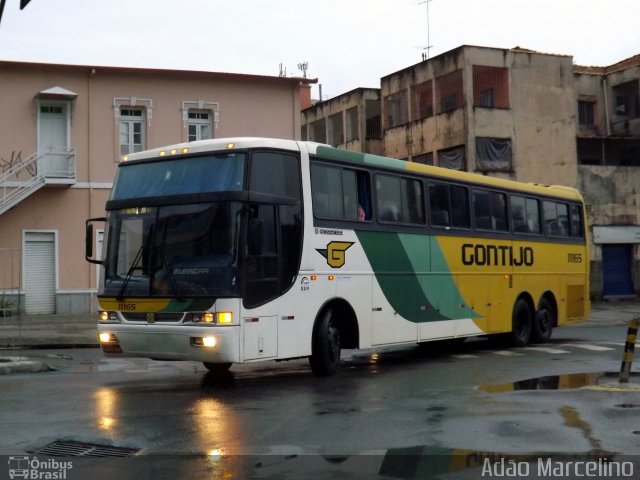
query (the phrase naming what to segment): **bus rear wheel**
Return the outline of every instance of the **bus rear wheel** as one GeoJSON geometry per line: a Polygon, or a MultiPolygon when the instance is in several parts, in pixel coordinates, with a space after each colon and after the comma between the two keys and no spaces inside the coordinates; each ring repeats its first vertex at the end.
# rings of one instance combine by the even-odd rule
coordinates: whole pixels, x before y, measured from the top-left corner
{"type": "Polygon", "coordinates": [[[530,310],[528,303],[523,299],[521,298],[517,300],[514,306],[512,317],[512,330],[509,336],[509,342],[512,346],[521,347],[527,345],[531,338],[533,322],[531,308],[530,310]]]}
{"type": "Polygon", "coordinates": [[[538,310],[536,311],[531,337],[532,342],[537,343],[543,343],[550,340],[555,323],[555,311],[549,300],[543,297],[540,301],[538,310]]]}
{"type": "Polygon", "coordinates": [[[327,311],[315,326],[312,341],[312,353],[309,359],[310,365],[313,372],[316,376],[328,376],[338,372],[340,361],[341,345],[340,330],[335,326],[335,322],[331,311],[327,311]]]}
{"type": "Polygon", "coordinates": [[[228,371],[231,366],[231,362],[221,363],[203,362],[203,364],[210,372],[219,373],[225,372],[228,371]]]}

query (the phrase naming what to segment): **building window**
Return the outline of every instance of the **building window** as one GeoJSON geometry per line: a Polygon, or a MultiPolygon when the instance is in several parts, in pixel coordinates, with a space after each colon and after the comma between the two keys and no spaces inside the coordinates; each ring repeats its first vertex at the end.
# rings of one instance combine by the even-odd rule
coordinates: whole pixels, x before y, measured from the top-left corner
{"type": "Polygon", "coordinates": [[[612,87],[613,89],[615,100],[615,112],[617,115],[629,118],[636,118],[640,116],[639,93],[639,85],[637,80],[636,80],[612,87]]]}
{"type": "Polygon", "coordinates": [[[427,118],[433,116],[433,80],[429,80],[418,85],[413,88],[413,110],[414,120],[418,120],[423,118],[427,118]]]}
{"type": "Polygon", "coordinates": [[[208,139],[212,138],[212,116],[210,111],[189,110],[188,115],[187,127],[188,131],[188,142],[208,139]]]}
{"type": "Polygon", "coordinates": [[[408,123],[408,115],[407,92],[408,91],[404,90],[391,95],[390,95],[385,98],[385,103],[387,119],[387,128],[391,128],[408,123]]]}
{"type": "Polygon", "coordinates": [[[577,138],[577,145],[578,163],[582,165],[600,165],[604,163],[605,146],[603,140],[597,139],[593,139],[577,138]]]}
{"type": "Polygon", "coordinates": [[[595,102],[589,101],[578,101],[579,125],[582,126],[590,127],[594,126],[594,118],[595,102]]]}
{"type": "Polygon", "coordinates": [[[346,141],[349,142],[359,140],[358,127],[358,107],[352,107],[346,111],[346,141]]]}
{"type": "Polygon", "coordinates": [[[508,68],[502,67],[494,67],[473,65],[473,90],[474,106],[490,108],[509,108],[508,68]]]}
{"type": "Polygon", "coordinates": [[[511,140],[507,139],[483,137],[476,137],[476,165],[478,170],[484,170],[507,171],[511,170],[512,164],[512,153],[511,140]]]}
{"type": "Polygon", "coordinates": [[[367,100],[365,105],[366,113],[366,139],[381,139],[382,137],[380,104],[380,100],[367,100]]]}
{"type": "Polygon", "coordinates": [[[310,137],[309,140],[316,142],[323,143],[327,143],[326,130],[326,122],[324,118],[312,122],[309,126],[309,133],[310,137]]]}
{"type": "Polygon", "coordinates": [[[120,138],[120,154],[123,156],[133,153],[142,151],[146,148],[145,133],[145,113],[144,109],[124,106],[120,108],[119,124],[120,138]]]}
{"type": "Polygon", "coordinates": [[[466,163],[465,146],[460,146],[438,151],[438,165],[441,167],[457,170],[464,171],[466,170],[466,163]]]}
{"type": "Polygon", "coordinates": [[[333,115],[329,116],[328,120],[329,132],[329,144],[336,146],[344,143],[343,123],[343,112],[340,112],[333,115]]]}
{"type": "Polygon", "coordinates": [[[428,165],[434,165],[434,156],[433,152],[429,152],[427,153],[413,156],[413,162],[428,165]]]}
{"type": "Polygon", "coordinates": [[[40,111],[41,113],[50,114],[63,114],[64,110],[62,106],[42,105],[40,107],[40,111]]]}
{"type": "Polygon", "coordinates": [[[459,70],[443,76],[436,79],[436,85],[437,103],[439,108],[438,113],[444,113],[454,110],[463,106],[463,89],[462,70],[459,70]]]}

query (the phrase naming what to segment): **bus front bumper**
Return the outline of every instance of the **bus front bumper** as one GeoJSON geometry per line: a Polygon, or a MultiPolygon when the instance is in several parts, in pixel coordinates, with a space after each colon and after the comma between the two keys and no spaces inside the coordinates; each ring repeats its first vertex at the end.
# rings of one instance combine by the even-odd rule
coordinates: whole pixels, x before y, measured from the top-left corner
{"type": "Polygon", "coordinates": [[[217,363],[236,363],[240,362],[239,347],[239,326],[205,327],[178,325],[143,325],[103,324],[98,326],[101,347],[105,356],[112,357],[142,357],[157,360],[184,360],[217,363]]]}

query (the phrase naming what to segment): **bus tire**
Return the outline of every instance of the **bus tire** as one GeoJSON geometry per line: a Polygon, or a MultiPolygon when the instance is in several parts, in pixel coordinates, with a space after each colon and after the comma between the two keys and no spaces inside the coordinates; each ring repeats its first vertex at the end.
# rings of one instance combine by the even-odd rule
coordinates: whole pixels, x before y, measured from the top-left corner
{"type": "Polygon", "coordinates": [[[527,301],[520,297],[515,303],[512,316],[512,330],[508,338],[511,346],[521,347],[527,345],[531,338],[533,323],[532,312],[527,301]]]}
{"type": "Polygon", "coordinates": [[[534,343],[543,343],[550,340],[555,323],[555,311],[549,300],[543,297],[539,303],[539,307],[535,314],[531,336],[531,341],[534,343]]]}
{"type": "Polygon", "coordinates": [[[221,363],[203,362],[203,364],[210,372],[219,373],[228,371],[231,366],[231,362],[221,363]]]}
{"type": "Polygon", "coordinates": [[[331,310],[327,310],[319,320],[315,326],[312,340],[312,353],[309,358],[309,362],[313,373],[317,376],[327,376],[332,375],[338,371],[340,363],[341,342],[339,329],[335,325],[331,310]]]}

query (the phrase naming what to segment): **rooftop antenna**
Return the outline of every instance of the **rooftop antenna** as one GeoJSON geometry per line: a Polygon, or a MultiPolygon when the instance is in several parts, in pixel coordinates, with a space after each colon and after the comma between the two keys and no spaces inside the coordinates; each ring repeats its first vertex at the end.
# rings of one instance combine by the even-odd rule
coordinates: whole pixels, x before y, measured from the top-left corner
{"type": "Polygon", "coordinates": [[[283,63],[280,63],[279,66],[279,77],[285,77],[287,76],[286,67],[283,67],[283,63]]]}
{"type": "Polygon", "coordinates": [[[303,63],[298,63],[298,68],[303,74],[303,78],[307,78],[308,62],[301,62],[303,63]]]}
{"type": "Polygon", "coordinates": [[[429,3],[434,0],[423,0],[418,2],[419,5],[426,4],[427,14],[427,45],[423,48],[424,52],[422,54],[422,60],[424,61],[430,59],[430,49],[433,47],[430,42],[430,26],[429,7],[429,3]]]}

